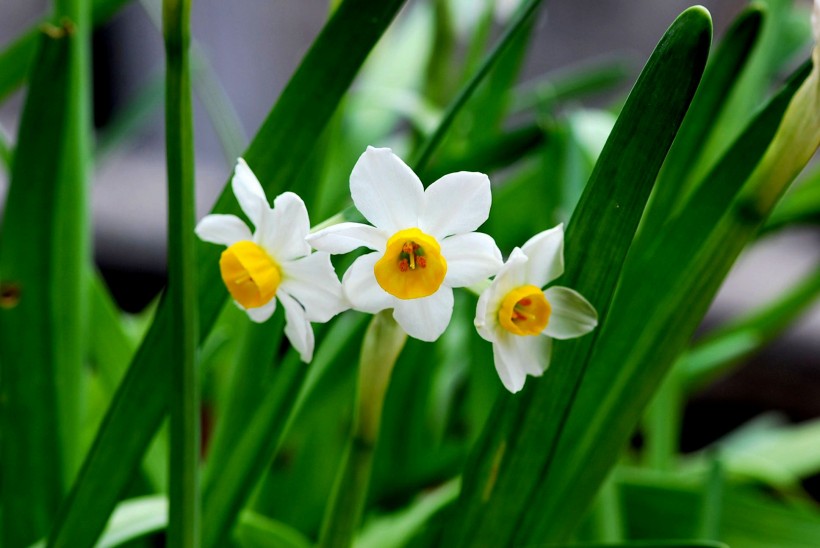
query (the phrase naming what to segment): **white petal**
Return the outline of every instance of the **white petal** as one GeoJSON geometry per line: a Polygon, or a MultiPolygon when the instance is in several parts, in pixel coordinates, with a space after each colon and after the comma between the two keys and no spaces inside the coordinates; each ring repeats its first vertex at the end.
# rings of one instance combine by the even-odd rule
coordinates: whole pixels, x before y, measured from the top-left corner
{"type": "Polygon", "coordinates": [[[519,248],[515,248],[508,259],[503,265],[490,285],[481,295],[478,302],[476,315],[474,323],[479,334],[486,340],[493,342],[497,341],[499,336],[507,332],[498,324],[498,312],[505,296],[515,288],[525,284],[527,258],[519,248]]]}
{"type": "Polygon", "coordinates": [[[497,372],[505,388],[512,393],[517,393],[523,388],[526,378],[526,373],[521,366],[515,349],[506,337],[492,345],[493,349],[494,363],[497,372]]]}
{"type": "Polygon", "coordinates": [[[326,322],[342,311],[348,308],[347,302],[343,296],[342,286],[338,279],[330,260],[330,255],[323,252],[316,252],[306,257],[282,264],[283,279],[278,290],[287,293],[298,301],[304,308],[307,319],[312,322],[326,322]]]}
{"type": "Polygon", "coordinates": [[[548,336],[558,339],[566,339],[579,337],[589,332],[597,326],[597,313],[594,307],[582,296],[574,290],[564,287],[552,287],[543,292],[552,309],[548,324],[543,333],[548,336]]]}
{"type": "Polygon", "coordinates": [[[520,336],[509,333],[507,338],[510,346],[517,355],[521,369],[529,375],[536,376],[541,376],[548,367],[550,362],[552,342],[550,338],[542,335],[528,336],[520,336]]]}
{"type": "Polygon", "coordinates": [[[256,237],[259,244],[264,248],[278,261],[287,261],[308,255],[312,249],[305,239],[310,229],[308,214],[305,204],[299,196],[291,192],[286,192],[276,197],[273,209],[267,208],[262,216],[261,226],[257,227],[256,237]]]}
{"type": "Polygon", "coordinates": [[[497,287],[496,291],[499,302],[508,293],[512,290],[520,286],[529,284],[527,277],[527,267],[528,259],[521,249],[516,246],[497,274],[493,282],[497,287]]]}
{"type": "Polygon", "coordinates": [[[368,147],[356,163],[350,177],[350,188],[353,201],[357,208],[370,223],[392,234],[402,229],[418,226],[418,221],[424,202],[424,192],[422,183],[411,169],[389,149],[368,147]]]}
{"type": "Polygon", "coordinates": [[[498,308],[490,308],[490,303],[500,303],[500,299],[496,297],[497,289],[497,284],[494,282],[480,294],[477,304],[476,311],[476,315],[474,319],[474,324],[480,336],[486,340],[492,342],[496,342],[498,336],[497,331],[499,327],[498,320],[498,308]]]}
{"type": "Polygon", "coordinates": [[[563,223],[558,226],[535,235],[524,244],[522,251],[528,256],[527,275],[527,282],[538,287],[542,287],[562,274],[564,270],[563,252],[564,242],[564,236],[563,223]]]}
{"type": "Polygon", "coordinates": [[[247,240],[251,240],[252,236],[250,231],[246,224],[240,219],[233,215],[215,214],[211,214],[200,220],[195,229],[196,235],[202,240],[207,242],[229,246],[239,241],[247,240]]]}
{"type": "Polygon", "coordinates": [[[242,210],[253,224],[258,228],[263,214],[269,207],[263,188],[255,175],[245,161],[240,157],[237,162],[232,180],[232,189],[242,210]]]}
{"type": "Polygon", "coordinates": [[[449,324],[452,314],[454,299],[452,289],[446,286],[442,285],[436,293],[427,297],[408,300],[396,299],[393,316],[397,322],[410,336],[420,340],[431,342],[436,340],[442,334],[449,324]]]}
{"type": "Polygon", "coordinates": [[[447,262],[447,271],[444,283],[451,287],[463,287],[472,285],[497,274],[503,263],[500,251],[492,237],[482,233],[473,232],[449,237],[441,241],[442,254],[447,262]]]}
{"type": "Polygon", "coordinates": [[[285,330],[285,334],[293,347],[299,352],[301,360],[306,363],[310,362],[312,358],[314,349],[314,334],[311,326],[301,305],[286,293],[282,292],[277,295],[281,302],[285,310],[286,321],[285,330]]]}
{"type": "Polygon", "coordinates": [[[350,302],[353,308],[360,311],[374,314],[382,310],[393,307],[397,299],[383,290],[378,284],[375,277],[374,270],[375,263],[381,258],[381,253],[376,252],[364,255],[356,259],[346,272],[342,280],[344,295],[350,302]]]}
{"type": "Polygon", "coordinates": [[[313,248],[333,254],[340,254],[347,253],[362,246],[384,252],[389,235],[377,228],[360,223],[344,222],[324,229],[308,235],[306,239],[313,248]]]}
{"type": "Polygon", "coordinates": [[[491,203],[490,180],[485,174],[473,172],[458,172],[443,176],[426,189],[424,199],[425,208],[419,221],[421,230],[439,238],[454,234],[460,234],[474,231],[488,219],[491,203]]]}
{"type": "Polygon", "coordinates": [[[272,298],[269,302],[262,306],[256,308],[246,309],[238,303],[235,304],[247,312],[252,321],[259,323],[263,323],[269,319],[275,311],[276,305],[276,299],[272,298]]]}

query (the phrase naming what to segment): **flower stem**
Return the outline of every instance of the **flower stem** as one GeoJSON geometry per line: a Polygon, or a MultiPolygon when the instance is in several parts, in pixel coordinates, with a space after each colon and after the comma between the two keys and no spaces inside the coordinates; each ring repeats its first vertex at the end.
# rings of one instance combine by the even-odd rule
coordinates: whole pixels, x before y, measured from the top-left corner
{"type": "Polygon", "coordinates": [[[342,463],[324,519],[319,541],[319,547],[347,547],[351,545],[365,505],[384,400],[392,371],[406,340],[407,336],[392,317],[392,311],[386,310],[374,316],[367,330],[363,341],[360,362],[357,397],[353,426],[342,463]]]}
{"type": "Polygon", "coordinates": [[[198,324],[196,304],[194,220],[194,159],[189,54],[190,35],[189,30],[190,0],[165,0],[163,7],[163,25],[166,55],[166,142],[168,181],[168,223],[169,245],[168,266],[169,276],[167,297],[171,302],[172,322],[172,390],[175,397],[171,399],[170,501],[169,510],[168,545],[174,547],[199,547],[200,498],[199,493],[199,397],[195,356],[198,324]]]}

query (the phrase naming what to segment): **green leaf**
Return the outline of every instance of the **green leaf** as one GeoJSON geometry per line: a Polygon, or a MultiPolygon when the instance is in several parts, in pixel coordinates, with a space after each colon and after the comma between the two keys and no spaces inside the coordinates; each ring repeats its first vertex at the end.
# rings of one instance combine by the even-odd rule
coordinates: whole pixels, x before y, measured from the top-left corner
{"type": "MultiPolygon", "coordinates": [[[[732,263],[753,234],[761,219],[748,214],[748,198],[733,202],[744,182],[756,168],[749,158],[760,158],[775,134],[792,96],[796,94],[804,70],[747,128],[682,210],[655,239],[633,247],[625,264],[620,285],[611,307],[612,315],[599,334],[594,352],[566,420],[551,466],[552,471],[540,485],[541,491],[554,497],[541,510],[544,521],[539,525],[539,534],[568,535],[567,521],[584,510],[585,498],[592,495],[615,461],[617,453],[626,442],[650,396],[701,320],[732,263]]],[[[782,180],[772,179],[772,184],[784,184],[782,180]]],[[[757,210],[765,219],[766,209],[757,210]]],[[[760,192],[769,193],[771,188],[765,187],[760,192]]]]}
{"type": "Polygon", "coordinates": [[[240,546],[244,548],[309,548],[314,545],[300,532],[284,523],[270,519],[259,514],[249,511],[244,511],[241,516],[237,527],[235,536],[240,546]]]}
{"type": "Polygon", "coordinates": [[[78,396],[82,389],[86,310],[86,278],[90,257],[87,192],[90,152],[89,30],[82,3],[56,6],[66,18],[62,27],[48,27],[38,38],[39,50],[22,117],[3,226],[0,265],[3,305],[0,309],[0,363],[2,370],[3,515],[4,545],[26,545],[45,534],[60,501],[80,462],[81,408],[78,396]]]}
{"type": "MultiPolygon", "coordinates": [[[[0,54],[0,103],[24,83],[29,76],[37,51],[40,33],[36,26],[25,31],[0,54]]],[[[106,21],[131,0],[92,0],[92,19],[94,27],[106,21]]]]}
{"type": "MultiPolygon", "coordinates": [[[[613,129],[574,215],[566,236],[566,272],[560,282],[578,290],[595,305],[601,317],[605,319],[620,270],[656,176],[697,86],[709,49],[711,23],[707,12],[701,8],[693,8],[684,12],[668,30],[645,67],[613,129]]],[[[459,510],[447,533],[448,544],[468,545],[477,541],[500,545],[525,542],[533,532],[517,520],[523,516],[555,524],[544,511],[552,505],[565,503],[551,492],[538,486],[540,478],[550,469],[550,450],[560,439],[562,418],[571,406],[575,387],[584,373],[582,365],[596,334],[556,345],[552,368],[543,381],[532,380],[518,396],[504,394],[496,405],[466,471],[459,510]]],[[[584,512],[579,511],[572,516],[573,526],[584,512]]],[[[584,509],[592,497],[590,492],[583,500],[584,509]]],[[[564,517],[562,527],[572,527],[564,517]]],[[[552,537],[542,534],[537,537],[542,540],[552,537]]]]}
{"type": "MultiPolygon", "coordinates": [[[[285,189],[307,162],[315,141],[332,114],[368,53],[403,3],[402,1],[346,0],[323,30],[277,102],[244,156],[271,197],[285,189]],[[352,27],[358,30],[352,36],[349,31],[352,27]]],[[[50,537],[51,546],[74,546],[93,544],[163,418],[169,401],[169,372],[166,366],[172,344],[168,303],[164,297],[154,321],[124,379],[50,537]]],[[[207,244],[199,244],[197,249],[199,281],[200,338],[207,336],[227,297],[217,269],[220,248],[207,244]]],[[[220,213],[239,213],[239,207],[228,185],[212,211],[220,213]]]]}
{"type": "Polygon", "coordinates": [[[695,182],[688,178],[690,171],[702,154],[705,143],[715,126],[714,121],[720,114],[750,57],[758,38],[765,13],[759,5],[751,5],[733,23],[709,61],[702,80],[661,171],[652,199],[652,206],[643,222],[643,233],[653,234],[673,212],[675,205],[683,201],[695,182]]]}
{"type": "Polygon", "coordinates": [[[724,373],[745,356],[759,350],[785,330],[820,297],[820,268],[819,266],[782,295],[771,302],[738,319],[727,323],[700,340],[681,357],[675,367],[679,368],[691,392],[717,376],[724,373]]]}
{"type": "Polygon", "coordinates": [[[516,37],[527,28],[527,22],[533,15],[543,0],[528,0],[519,7],[515,16],[492,50],[480,66],[448,106],[436,130],[429,136],[425,140],[417,151],[411,164],[417,172],[423,172],[443,138],[452,125],[453,121],[464,105],[468,101],[485,77],[514,42],[516,37]]]}
{"type": "Polygon", "coordinates": [[[405,546],[428,525],[429,521],[455,501],[458,495],[459,483],[454,480],[420,496],[407,507],[397,512],[382,516],[374,517],[367,522],[361,531],[354,544],[356,548],[401,548],[405,546]]]}

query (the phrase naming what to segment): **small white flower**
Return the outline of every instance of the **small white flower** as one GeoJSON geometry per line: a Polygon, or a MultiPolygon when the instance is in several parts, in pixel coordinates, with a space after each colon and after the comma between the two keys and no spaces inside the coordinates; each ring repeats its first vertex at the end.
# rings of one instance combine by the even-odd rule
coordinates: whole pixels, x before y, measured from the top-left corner
{"type": "Polygon", "coordinates": [[[504,386],[512,393],[522,390],[527,375],[539,376],[548,368],[551,351],[551,338],[564,339],[579,337],[591,331],[597,324],[597,314],[593,306],[577,292],[565,287],[551,287],[542,292],[543,287],[563,273],[563,224],[535,235],[520,248],[515,248],[491,284],[480,296],[477,307],[475,325],[481,337],[492,343],[495,367],[504,386]]]}
{"type": "Polygon", "coordinates": [[[204,241],[229,246],[221,255],[220,268],[223,280],[235,303],[257,323],[265,322],[274,313],[277,297],[284,307],[286,320],[285,334],[304,362],[311,361],[314,348],[314,336],[310,322],[326,322],[346,308],[340,283],[331,264],[329,254],[320,252],[311,254],[311,249],[305,239],[310,228],[306,206],[300,197],[290,191],[277,196],[271,209],[259,181],[241,157],[237,163],[232,181],[232,188],[241,208],[256,228],[253,234],[245,223],[234,215],[213,214],[202,218],[195,230],[197,236],[204,241]]]}
{"type": "Polygon", "coordinates": [[[308,236],[308,242],[317,249],[335,254],[346,253],[363,246],[375,251],[357,258],[343,277],[344,293],[355,309],[370,313],[392,308],[394,318],[410,336],[427,341],[437,340],[450,322],[453,305],[453,288],[472,285],[496,273],[502,264],[501,254],[490,235],[474,232],[488,218],[491,202],[490,182],[485,174],[462,172],[446,175],[425,189],[416,174],[389,149],[368,147],[351,172],[350,185],[353,202],[366,219],[375,226],[348,222],[333,226],[308,236]]]}

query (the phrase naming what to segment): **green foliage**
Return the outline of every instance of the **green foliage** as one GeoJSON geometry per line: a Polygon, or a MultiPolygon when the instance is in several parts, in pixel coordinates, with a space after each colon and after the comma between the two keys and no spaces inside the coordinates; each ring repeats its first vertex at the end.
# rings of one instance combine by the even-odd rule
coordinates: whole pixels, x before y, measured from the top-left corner
{"type": "MultiPolygon", "coordinates": [[[[758,238],[797,225],[818,224],[820,171],[811,168],[791,192],[785,192],[820,144],[820,73],[807,62],[781,81],[810,35],[805,9],[786,0],[759,2],[742,11],[711,51],[711,16],[700,6],[683,11],[664,34],[625,100],[615,97],[616,108],[587,108],[581,101],[629,81],[633,65],[619,57],[577,64],[518,85],[542,1],[520,0],[505,14],[500,2],[457,0],[401,1],[349,0],[330,3],[330,18],[243,154],[270,198],[288,189],[303,196],[315,225],[362,218],[349,206],[348,176],[364,146],[391,146],[414,167],[426,185],[455,170],[489,172],[493,183],[493,208],[485,226],[505,255],[537,232],[566,221],[565,272],[557,283],[577,289],[596,306],[600,326],[584,337],[555,343],[550,369],[515,395],[505,392],[494,371],[493,354],[473,326],[479,288],[456,292],[452,323],[435,343],[407,340],[388,312],[375,316],[347,311],[326,325],[315,324],[316,350],[311,365],[302,364],[285,336],[282,306],[267,323],[256,324],[230,303],[218,270],[220,247],[196,241],[193,231],[191,92],[196,92],[212,121],[229,164],[247,144],[236,115],[202,49],[192,38],[188,54],[187,2],[165,2],[167,63],[98,135],[96,155],[89,141],[88,33],[128,3],[123,0],[55,1],[55,25],[23,32],[0,53],[0,101],[27,82],[19,135],[0,146],[10,177],[0,249],[0,448],[0,538],[8,546],[147,546],[157,544],[245,547],[331,545],[371,547],[476,546],[546,546],[791,547],[820,545],[820,509],[804,489],[804,480],[820,472],[820,421],[791,424],[773,415],[760,416],[692,455],[678,450],[686,398],[766,346],[800,317],[820,294],[818,266],[775,299],[689,342],[737,256],[758,238]],[[169,199],[169,285],[157,304],[136,318],[121,313],[91,263],[86,199],[89,168],[112,152],[158,111],[165,82],[169,199]]],[[[212,212],[243,215],[227,183],[212,212]]],[[[159,2],[143,5],[159,29],[159,2]]],[[[333,257],[340,276],[352,257],[333,257]]]]}

